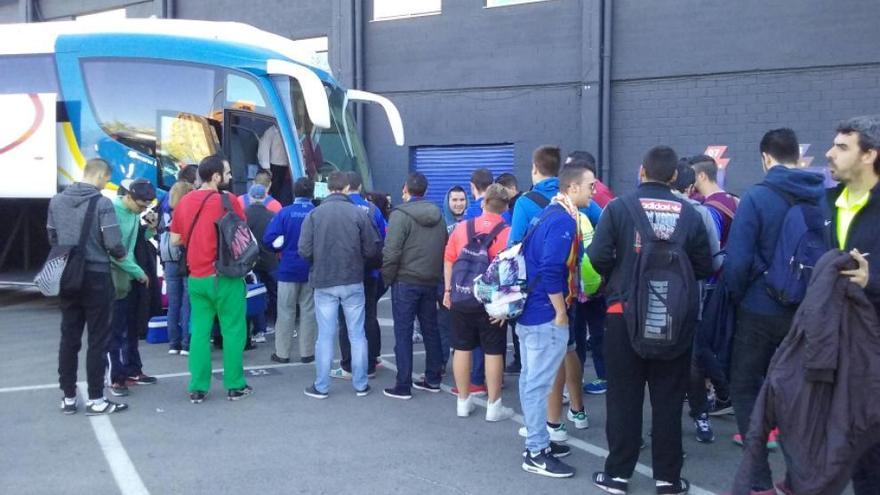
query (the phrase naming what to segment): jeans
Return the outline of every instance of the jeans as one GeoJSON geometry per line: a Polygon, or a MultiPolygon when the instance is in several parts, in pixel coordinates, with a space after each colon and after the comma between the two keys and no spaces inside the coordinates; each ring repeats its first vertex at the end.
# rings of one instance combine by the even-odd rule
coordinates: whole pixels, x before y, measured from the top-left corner
{"type": "Polygon", "coordinates": [[[104,396],[105,353],[111,332],[111,322],[115,290],[109,272],[92,272],[88,271],[84,274],[82,290],[76,295],[60,295],[59,300],[62,315],[61,322],[61,334],[58,358],[59,385],[65,396],[71,398],[76,396],[76,388],[78,361],[78,353],[81,348],[84,328],[88,326],[88,344],[86,358],[87,381],[89,399],[98,399],[104,396]]]}
{"type": "Polygon", "coordinates": [[[485,385],[485,371],[484,352],[482,347],[478,346],[473,349],[472,360],[471,383],[475,385],[485,385]]]}
{"type": "Polygon", "coordinates": [[[606,398],[607,410],[606,432],[609,448],[609,454],[605,463],[605,471],[608,476],[628,479],[632,476],[640,453],[642,434],[644,393],[646,383],[650,394],[652,423],[652,463],[655,480],[675,483],[679,479],[683,462],[682,445],[682,416],[683,401],[688,385],[689,366],[691,361],[690,350],[671,360],[655,360],[642,358],[633,349],[623,316],[619,314],[612,314],[607,316],[607,330],[604,349],[608,360],[608,386],[606,398]]]}
{"type": "MultiPolygon", "coordinates": [[[[593,362],[597,379],[606,380],[606,368],[604,352],[604,344],[607,304],[604,297],[598,297],[592,299],[585,304],[584,318],[586,319],[593,362]]],[[[586,348],[582,351],[578,350],[579,358],[583,351],[582,363],[585,361],[586,353],[586,348]]]]}
{"type": "Polygon", "coordinates": [[[442,303],[442,295],[440,295],[438,301],[438,316],[437,314],[438,328],[441,348],[442,366],[445,368],[449,360],[451,352],[451,345],[450,343],[451,335],[450,316],[449,311],[442,303]]]}
{"type": "Polygon", "coordinates": [[[124,384],[127,378],[135,376],[142,372],[142,364],[138,348],[139,339],[136,325],[134,321],[134,313],[139,295],[137,291],[131,290],[124,298],[115,300],[113,307],[113,314],[111,326],[111,336],[107,348],[107,353],[111,383],[124,384]]]}
{"type": "Polygon", "coordinates": [[[166,262],[163,267],[165,276],[168,300],[167,325],[169,340],[169,348],[179,350],[189,348],[190,334],[189,325],[190,309],[187,277],[180,277],[180,262],[166,262]]]}
{"type": "MultiPolygon", "coordinates": [[[[753,313],[739,306],[737,316],[737,327],[734,335],[732,352],[730,393],[739,432],[745,437],[749,429],[750,418],[771,360],[776,350],[789,331],[792,321],[792,316],[766,316],[753,313]]],[[[773,487],[772,475],[767,458],[767,452],[765,448],[761,459],[756,459],[752,475],[752,489],[759,491],[768,490],[773,487]]]]}
{"type": "Polygon", "coordinates": [[[437,322],[436,287],[398,282],[392,285],[392,311],[394,322],[395,345],[394,349],[398,369],[396,383],[397,389],[409,391],[412,385],[413,357],[413,341],[414,321],[418,317],[426,352],[426,380],[429,384],[438,385],[441,381],[442,354],[437,322]]]}
{"type": "MultiPolygon", "coordinates": [[[[381,332],[378,320],[379,279],[375,277],[367,276],[364,281],[365,303],[365,318],[364,325],[368,348],[367,373],[375,372],[376,361],[381,352],[381,332]]],[[[351,348],[349,342],[347,328],[342,310],[340,313],[340,320],[339,343],[341,357],[340,366],[346,371],[351,372],[351,348]]]]}
{"type": "Polygon", "coordinates": [[[300,358],[313,357],[315,352],[316,327],[313,289],[309,287],[307,282],[278,282],[278,301],[275,342],[275,354],[279,357],[286,359],[290,357],[290,349],[294,336],[294,324],[296,320],[297,306],[299,307],[299,323],[297,335],[300,358]]]}
{"type": "Polygon", "coordinates": [[[526,325],[518,324],[516,330],[519,335],[522,367],[519,379],[519,392],[524,421],[527,428],[526,449],[534,453],[549,447],[550,437],[546,427],[548,395],[566,353],[569,329],[557,326],[551,321],[540,325],[526,325]]]}
{"type": "Polygon", "coordinates": [[[367,343],[364,330],[365,310],[365,295],[363,283],[353,284],[314,289],[315,310],[318,332],[315,354],[316,379],[314,385],[319,392],[328,393],[330,386],[330,372],[333,359],[338,327],[338,311],[341,304],[345,316],[352,353],[352,383],[356,391],[364,390],[367,386],[367,343]]]}

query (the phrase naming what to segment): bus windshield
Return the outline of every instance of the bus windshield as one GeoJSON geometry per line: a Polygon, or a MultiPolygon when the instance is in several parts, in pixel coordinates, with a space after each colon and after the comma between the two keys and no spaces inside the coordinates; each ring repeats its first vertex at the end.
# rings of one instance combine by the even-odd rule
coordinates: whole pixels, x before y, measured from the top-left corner
{"type": "Polygon", "coordinates": [[[365,149],[359,134],[353,114],[347,104],[347,98],[343,89],[325,84],[331,113],[331,125],[329,129],[321,129],[314,126],[307,115],[300,85],[297,81],[286,76],[273,76],[272,79],[282,99],[288,114],[296,127],[299,150],[302,154],[306,175],[318,182],[326,182],[328,175],[334,171],[357,171],[362,177],[365,189],[372,189],[372,180],[365,149]]]}

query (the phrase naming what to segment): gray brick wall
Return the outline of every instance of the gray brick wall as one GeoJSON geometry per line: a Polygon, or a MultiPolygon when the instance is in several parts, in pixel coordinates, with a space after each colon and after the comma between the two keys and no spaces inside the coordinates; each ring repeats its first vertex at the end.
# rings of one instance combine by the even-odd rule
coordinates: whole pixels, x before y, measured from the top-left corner
{"type": "Polygon", "coordinates": [[[640,162],[647,149],[656,144],[672,145],[682,156],[702,153],[707,145],[727,145],[726,156],[731,159],[727,173],[728,188],[737,193],[761,178],[761,169],[758,143],[766,130],[785,126],[795,129],[801,142],[812,144],[807,154],[815,157],[814,165],[825,164],[824,154],[831,145],[835,121],[854,115],[880,112],[880,64],[856,67],[787,71],[613,83],[612,152],[613,186],[623,191],[635,185],[640,162]]]}

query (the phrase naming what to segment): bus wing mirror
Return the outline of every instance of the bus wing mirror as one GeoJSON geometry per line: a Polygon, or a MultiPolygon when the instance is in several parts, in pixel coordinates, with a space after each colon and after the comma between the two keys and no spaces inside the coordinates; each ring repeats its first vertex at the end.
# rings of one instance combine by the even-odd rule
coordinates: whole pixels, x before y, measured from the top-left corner
{"type": "Polygon", "coordinates": [[[298,81],[302,89],[307,113],[309,118],[316,127],[328,130],[331,126],[330,110],[326,92],[320,78],[311,70],[307,67],[283,60],[272,59],[267,61],[267,73],[274,75],[283,75],[291,77],[298,81]]]}
{"type": "Polygon", "coordinates": [[[387,116],[394,138],[396,145],[403,146],[405,142],[404,135],[404,130],[400,114],[396,106],[387,98],[377,94],[359,90],[349,89],[346,94],[348,101],[376,103],[380,105],[384,110],[387,116]]]}

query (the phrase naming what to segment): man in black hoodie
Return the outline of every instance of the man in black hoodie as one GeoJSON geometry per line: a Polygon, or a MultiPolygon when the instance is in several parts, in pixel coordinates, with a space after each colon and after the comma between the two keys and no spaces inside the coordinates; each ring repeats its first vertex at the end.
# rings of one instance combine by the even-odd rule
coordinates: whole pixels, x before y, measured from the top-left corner
{"type": "Polygon", "coordinates": [[[442,359],[437,319],[436,291],[442,275],[444,250],[447,238],[446,225],[439,207],[424,199],[428,184],[426,177],[420,173],[414,173],[409,176],[403,189],[403,198],[405,202],[393,210],[389,221],[383,254],[382,277],[392,289],[392,309],[394,320],[395,349],[398,371],[395,386],[384,390],[387,397],[407,400],[412,398],[411,387],[434,393],[440,390],[442,359]],[[426,351],[426,366],[425,379],[414,384],[412,380],[412,346],[413,322],[418,317],[426,351]]]}
{"type": "MultiPolygon", "coordinates": [[[[840,182],[840,186],[828,190],[827,202],[830,212],[830,230],[832,247],[851,252],[854,258],[864,267],[867,254],[880,252],[880,236],[877,232],[877,227],[880,223],[880,126],[880,115],[853,118],[839,123],[832,148],[826,153],[832,177],[840,182]]],[[[880,445],[874,445],[858,462],[853,473],[853,487],[855,495],[880,494],[880,445]]],[[[871,263],[867,272],[860,270],[843,272],[862,288],[880,315],[880,263],[871,263]]]]}
{"type": "Polygon", "coordinates": [[[638,263],[642,242],[636,228],[636,218],[628,212],[626,201],[637,198],[656,236],[669,241],[678,232],[693,270],[695,281],[704,279],[714,273],[706,229],[700,217],[687,201],[673,194],[670,185],[676,179],[678,158],[674,150],[665,146],[658,146],[647,152],[640,171],[641,183],[637,190],[608,204],[597,226],[588,254],[594,268],[608,281],[606,290],[608,305],[604,346],[608,376],[606,432],[610,449],[603,472],[594,473],[593,483],[609,493],[625,493],[639,457],[644,393],[646,383],[650,391],[652,407],[652,439],[653,472],[658,495],[686,494],[690,484],[680,476],[683,463],[681,418],[684,398],[689,382],[690,350],[668,360],[641,358],[632,345],[623,311],[632,294],[631,282],[638,263]]]}
{"type": "MultiPolygon", "coordinates": [[[[789,330],[796,307],[783,306],[769,295],[767,283],[762,273],[773,258],[785,217],[790,207],[786,194],[801,202],[820,204],[824,195],[823,178],[816,174],[796,168],[800,155],[797,137],[791,129],[783,128],[768,131],[761,140],[760,147],[763,168],[766,173],[764,181],[748,189],[742,197],[728,235],[727,252],[723,267],[724,281],[737,308],[737,326],[733,341],[731,365],[731,397],[739,430],[733,441],[741,443],[741,438],[748,430],[750,417],[772,357],[789,330]]],[[[753,473],[752,488],[756,493],[771,492],[773,487],[769,465],[765,458],[753,473]]],[[[770,441],[775,441],[775,434],[771,433],[770,441]]]]}
{"type": "Polygon", "coordinates": [[[87,376],[88,390],[87,415],[108,414],[125,410],[128,405],[105,400],[104,395],[105,353],[110,335],[112,310],[115,296],[115,291],[110,272],[110,255],[119,260],[125,258],[128,253],[123,244],[114,206],[108,198],[102,197],[101,193],[111,177],[111,169],[105,160],[93,159],[86,163],[83,180],[70,186],[51,199],[48,212],[47,228],[50,245],[76,245],[82,233],[89,203],[96,200],[91,226],[86,226],[85,257],[86,264],[82,288],[77,294],[60,294],[60,304],[62,315],[58,370],[60,387],[65,395],[60,406],[65,415],[77,412],[76,389],[78,358],[84,326],[88,324],[87,376]]]}

